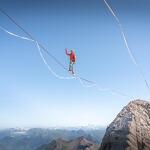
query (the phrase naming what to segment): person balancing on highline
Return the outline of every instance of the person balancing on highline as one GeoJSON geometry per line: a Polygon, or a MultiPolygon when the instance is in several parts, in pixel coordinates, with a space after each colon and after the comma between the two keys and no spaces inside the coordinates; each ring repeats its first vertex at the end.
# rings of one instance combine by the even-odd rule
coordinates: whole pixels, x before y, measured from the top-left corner
{"type": "Polygon", "coordinates": [[[68,55],[70,59],[69,67],[69,71],[72,72],[73,75],[74,73],[73,65],[76,63],[76,56],[74,50],[71,50],[69,54],[68,51],[68,49],[66,47],[65,52],[66,50],[66,55],[68,55]]]}

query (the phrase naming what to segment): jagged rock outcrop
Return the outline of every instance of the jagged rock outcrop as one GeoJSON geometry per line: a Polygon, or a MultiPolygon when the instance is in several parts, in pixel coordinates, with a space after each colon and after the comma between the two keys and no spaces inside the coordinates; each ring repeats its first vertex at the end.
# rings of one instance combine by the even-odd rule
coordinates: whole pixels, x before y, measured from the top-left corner
{"type": "Polygon", "coordinates": [[[123,108],[121,112],[119,113],[115,119],[108,127],[104,136],[100,147],[99,150],[150,150],[150,102],[139,100],[134,100],[136,101],[131,101],[127,106],[123,108]]]}
{"type": "Polygon", "coordinates": [[[94,144],[94,143],[87,140],[83,137],[79,137],[81,138],[78,138],[74,140],[68,141],[60,139],[54,140],[49,144],[41,146],[41,147],[36,150],[96,150],[98,149],[98,145],[94,144]]]}

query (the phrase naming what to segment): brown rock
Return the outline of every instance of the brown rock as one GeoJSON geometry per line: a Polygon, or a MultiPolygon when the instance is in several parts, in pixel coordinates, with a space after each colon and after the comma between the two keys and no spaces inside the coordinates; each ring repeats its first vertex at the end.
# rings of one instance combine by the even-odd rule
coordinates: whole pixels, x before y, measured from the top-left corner
{"type": "Polygon", "coordinates": [[[119,113],[115,119],[108,127],[105,134],[100,147],[99,150],[150,150],[150,102],[139,100],[134,100],[136,101],[131,101],[127,106],[123,108],[121,112],[119,113]]]}

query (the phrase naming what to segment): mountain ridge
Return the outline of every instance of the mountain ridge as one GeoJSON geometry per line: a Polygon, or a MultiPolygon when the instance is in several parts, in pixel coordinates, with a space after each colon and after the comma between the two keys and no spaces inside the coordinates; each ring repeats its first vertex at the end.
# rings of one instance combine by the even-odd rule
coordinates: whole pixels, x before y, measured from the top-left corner
{"type": "Polygon", "coordinates": [[[96,150],[98,149],[98,145],[97,145],[94,143],[90,141],[83,137],[79,137],[79,138],[72,140],[68,141],[61,139],[54,140],[50,143],[46,145],[44,145],[40,147],[37,149],[35,150],[96,150]]]}

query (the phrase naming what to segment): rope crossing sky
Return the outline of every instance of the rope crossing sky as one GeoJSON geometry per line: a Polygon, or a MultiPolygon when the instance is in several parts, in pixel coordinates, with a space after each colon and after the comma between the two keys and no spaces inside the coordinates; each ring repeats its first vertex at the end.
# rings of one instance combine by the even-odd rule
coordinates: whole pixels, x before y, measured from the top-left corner
{"type": "Polygon", "coordinates": [[[133,63],[137,68],[139,72],[145,83],[145,84],[149,91],[150,91],[150,87],[148,82],[143,72],[143,71],[138,62],[136,59],[136,58],[133,53],[128,44],[127,39],[124,32],[123,27],[118,17],[115,13],[111,6],[110,6],[106,0],[104,0],[104,2],[110,12],[114,17],[117,22],[121,32],[122,37],[124,42],[129,55],[133,63]]]}
{"type": "Polygon", "coordinates": [[[73,75],[70,73],[68,73],[72,76],[68,77],[64,77],[57,74],[51,67],[47,62],[41,50],[41,49],[48,54],[51,58],[55,60],[58,65],[59,65],[68,72],[68,69],[53,55],[40,43],[28,32],[21,26],[10,16],[3,10],[0,7],[0,12],[4,14],[6,16],[19,28],[28,36],[31,38],[24,37],[11,32],[0,26],[0,29],[6,33],[12,36],[25,40],[35,43],[38,49],[38,51],[42,60],[43,61],[45,65],[48,69],[56,78],[61,79],[77,79],[84,88],[88,88],[95,87],[98,91],[105,92],[110,92],[108,93],[115,95],[113,94],[128,98],[133,98],[133,96],[130,96],[126,94],[119,91],[113,90],[114,89],[104,88],[100,86],[100,85],[95,82],[84,78],[79,76],[80,75],[76,75],[78,74],[73,75]]]}

